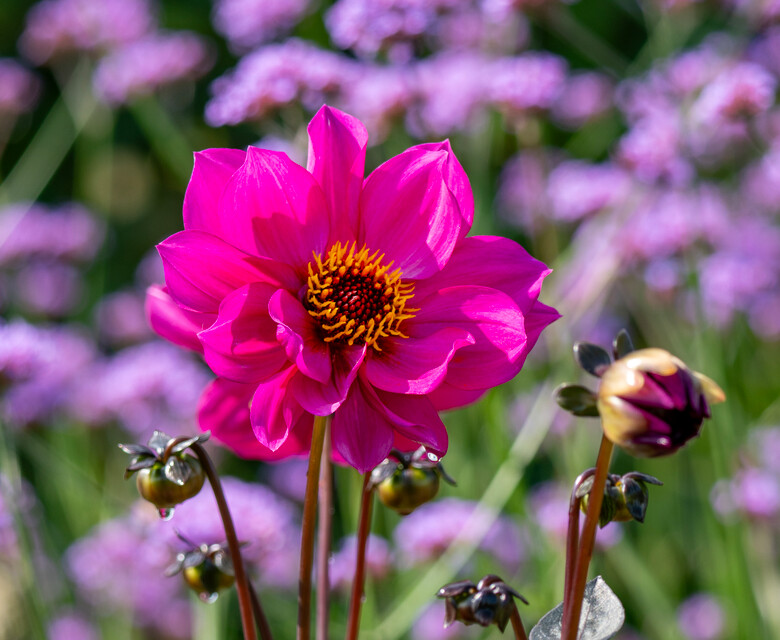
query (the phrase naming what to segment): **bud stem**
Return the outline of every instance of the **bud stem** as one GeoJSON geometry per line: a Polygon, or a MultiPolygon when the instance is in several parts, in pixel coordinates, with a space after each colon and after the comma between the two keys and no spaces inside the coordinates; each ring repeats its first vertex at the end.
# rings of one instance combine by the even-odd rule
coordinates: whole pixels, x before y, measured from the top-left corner
{"type": "Polygon", "coordinates": [[[369,485],[370,471],[364,475],[357,538],[357,555],[349,609],[346,640],[357,640],[359,627],[360,613],[364,589],[365,573],[365,563],[366,549],[369,535],[372,511],[373,491],[369,485]]]}
{"type": "Polygon", "coordinates": [[[318,491],[320,467],[327,421],[328,417],[314,416],[314,420],[303,509],[300,560],[298,608],[297,640],[309,640],[310,636],[312,574],[316,517],[317,513],[318,491]]]}
{"type": "Polygon", "coordinates": [[[520,616],[516,604],[513,608],[510,618],[515,636],[515,640],[527,640],[527,635],[520,616]]]}
{"type": "Polygon", "coordinates": [[[571,495],[569,508],[566,547],[565,576],[564,593],[564,611],[571,606],[572,592],[574,577],[575,562],[579,546],[579,530],[581,498],[576,495],[582,482],[596,473],[594,468],[590,468],[579,475],[574,484],[571,495]]]}
{"type": "Polygon", "coordinates": [[[320,515],[318,523],[316,620],[315,624],[317,640],[328,640],[330,587],[329,582],[329,560],[331,548],[333,511],[333,484],[331,454],[330,425],[326,424],[319,484],[320,515]]]}
{"type": "MultiPolygon", "coordinates": [[[[253,619],[253,607],[249,584],[241,555],[240,546],[235,529],[218,475],[213,464],[204,447],[196,441],[190,447],[196,454],[210,482],[218,507],[223,524],[230,554],[234,566],[235,578],[244,638],[246,640],[256,640],[255,625],[253,619]]],[[[262,640],[271,640],[272,636],[265,617],[263,616],[257,621],[260,626],[262,640]]],[[[261,608],[258,600],[257,609],[261,608]]]]}
{"type": "Polygon", "coordinates": [[[564,603],[561,640],[576,640],[590,561],[593,553],[596,531],[599,520],[610,462],[614,446],[610,440],[603,435],[598,455],[593,486],[590,492],[584,528],[578,545],[577,560],[573,575],[570,603],[568,609],[564,603]]]}

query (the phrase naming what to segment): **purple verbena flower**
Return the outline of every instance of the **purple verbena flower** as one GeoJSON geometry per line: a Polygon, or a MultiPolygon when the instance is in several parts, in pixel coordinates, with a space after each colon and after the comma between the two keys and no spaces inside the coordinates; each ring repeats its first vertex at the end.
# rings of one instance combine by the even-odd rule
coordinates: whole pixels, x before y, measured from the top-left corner
{"type": "Polygon", "coordinates": [[[94,425],[116,420],[126,430],[141,438],[149,436],[155,430],[184,435],[196,433],[195,416],[199,395],[211,377],[190,354],[164,342],[154,341],[126,348],[111,357],[98,361],[84,374],[70,398],[71,411],[81,419],[94,425]]]}
{"type": "Polygon", "coordinates": [[[492,517],[488,512],[475,516],[475,509],[481,509],[478,503],[454,498],[445,498],[421,506],[401,521],[392,534],[402,563],[409,566],[428,561],[440,555],[457,537],[462,535],[468,540],[479,542],[479,548],[494,557],[507,572],[516,569],[525,557],[523,532],[507,517],[499,515],[481,542],[475,539],[479,526],[474,523],[482,517],[492,517]],[[469,530],[463,530],[469,522],[473,525],[469,530]]]}
{"type": "Polygon", "coordinates": [[[576,129],[604,114],[612,107],[613,85],[605,75],[594,72],[574,74],[568,78],[558,97],[552,106],[552,118],[561,125],[570,129],[576,129]]]}
{"type": "Polygon", "coordinates": [[[40,81],[34,74],[16,60],[8,58],[0,58],[0,114],[4,117],[16,116],[29,110],[36,104],[40,90],[40,81]]]}
{"type": "Polygon", "coordinates": [[[216,31],[226,38],[234,51],[245,52],[287,33],[302,19],[310,4],[309,0],[215,0],[212,18],[216,31]]]}
{"type": "Polygon", "coordinates": [[[488,100],[497,107],[508,113],[510,117],[523,114],[528,111],[545,110],[551,108],[565,88],[567,65],[564,59],[548,53],[540,52],[529,52],[513,57],[500,58],[494,61],[488,69],[483,69],[480,76],[484,78],[488,100]]]}
{"type": "Polygon", "coordinates": [[[43,0],[33,6],[27,14],[26,26],[20,40],[19,45],[25,56],[37,64],[42,64],[57,56],[72,52],[101,52],[137,39],[151,31],[156,22],[149,0],[43,0]]]}
{"type": "Polygon", "coordinates": [[[94,317],[98,335],[101,343],[111,346],[125,346],[147,340],[153,335],[147,323],[144,307],[145,294],[128,289],[111,293],[103,297],[97,304],[94,311],[94,317]]]}
{"type": "Polygon", "coordinates": [[[72,266],[59,261],[35,261],[21,267],[14,276],[13,289],[14,298],[23,311],[36,315],[51,317],[64,317],[75,311],[82,301],[84,293],[82,276],[79,270],[72,266]]]}
{"type": "Polygon", "coordinates": [[[101,247],[105,233],[105,226],[91,213],[79,204],[72,203],[53,208],[38,204],[16,203],[0,209],[0,266],[6,266],[35,257],[42,258],[54,258],[82,262],[90,261],[101,247]]]}
{"type": "Polygon", "coordinates": [[[155,534],[156,514],[154,508],[149,508],[146,519],[139,513],[101,523],[88,534],[74,543],[66,552],[65,559],[70,576],[80,597],[96,611],[104,615],[122,611],[134,620],[136,625],[176,638],[190,638],[190,609],[181,581],[168,578],[163,573],[174,555],[168,545],[155,534]]]}
{"type": "Polygon", "coordinates": [[[338,93],[342,86],[349,80],[356,63],[341,55],[318,48],[301,40],[291,39],[281,44],[268,46],[258,49],[241,59],[235,69],[215,80],[211,87],[213,97],[206,106],[205,119],[212,126],[234,125],[244,121],[259,119],[279,108],[300,100],[306,108],[315,109],[325,102],[328,97],[338,93]]]}
{"type": "Polygon", "coordinates": [[[7,424],[18,428],[32,423],[45,421],[64,408],[70,397],[74,383],[83,377],[95,356],[94,345],[78,330],[67,326],[57,327],[35,326],[20,320],[0,324],[0,379],[6,384],[0,403],[0,413],[7,424]]]}
{"type": "Polygon", "coordinates": [[[755,116],[766,111],[774,103],[776,82],[769,72],[759,65],[751,62],[740,62],[723,71],[702,89],[698,99],[692,107],[693,113],[692,118],[704,126],[716,127],[725,123],[755,116]]]}
{"type": "Polygon", "coordinates": [[[719,600],[708,593],[698,593],[685,600],[679,608],[677,614],[677,620],[680,630],[688,640],[718,640],[725,637],[726,625],[726,614],[719,600]]]}
{"type": "Polygon", "coordinates": [[[48,640],[99,640],[98,632],[94,625],[82,615],[73,611],[64,611],[58,613],[51,621],[48,625],[47,632],[47,636],[48,640]]]}
{"type": "Polygon", "coordinates": [[[97,95],[110,104],[115,105],[126,103],[138,96],[149,94],[166,85],[187,80],[194,80],[202,76],[211,68],[213,61],[204,39],[194,33],[182,32],[157,33],[143,37],[114,50],[100,61],[95,71],[94,84],[97,95]]]}
{"type": "MultiPolygon", "coordinates": [[[[342,540],[338,549],[329,559],[329,581],[332,589],[347,590],[351,587],[354,577],[357,549],[357,537],[353,535],[342,540]]],[[[371,534],[367,542],[365,562],[366,566],[366,575],[380,580],[392,570],[393,554],[388,543],[384,538],[371,534]]]]}
{"type": "Polygon", "coordinates": [[[609,207],[616,207],[622,205],[631,192],[631,181],[626,172],[610,164],[591,164],[580,161],[569,161],[561,163],[549,173],[547,185],[547,194],[551,207],[550,212],[555,219],[565,221],[574,221],[609,207]]]}

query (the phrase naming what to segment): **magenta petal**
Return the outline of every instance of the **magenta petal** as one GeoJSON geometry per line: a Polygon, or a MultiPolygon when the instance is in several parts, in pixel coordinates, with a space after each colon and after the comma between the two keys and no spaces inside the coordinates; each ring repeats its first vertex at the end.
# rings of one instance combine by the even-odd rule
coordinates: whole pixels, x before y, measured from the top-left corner
{"type": "Polygon", "coordinates": [[[445,267],[431,278],[416,282],[414,306],[418,306],[426,297],[445,287],[464,285],[474,285],[490,287],[502,291],[515,301],[521,311],[525,314],[533,307],[540,293],[543,280],[552,271],[533,257],[517,243],[509,239],[495,236],[472,236],[459,243],[445,267]]]}
{"type": "Polygon", "coordinates": [[[527,340],[524,328],[524,317],[517,305],[505,293],[487,287],[471,286],[458,286],[445,289],[429,297],[414,318],[407,321],[410,325],[425,324],[441,327],[459,327],[468,331],[475,340],[474,344],[458,349],[448,366],[446,382],[464,389],[485,389],[505,382],[517,374],[527,351],[527,340]]]}
{"type": "Polygon", "coordinates": [[[278,323],[276,334],[277,339],[284,349],[289,360],[293,361],[303,374],[319,382],[327,382],[331,375],[331,358],[329,346],[317,336],[315,322],[300,302],[287,291],[279,290],[269,299],[268,310],[271,318],[278,323]]]}
{"type": "Polygon", "coordinates": [[[307,411],[315,415],[325,416],[331,414],[342,404],[355,380],[366,353],[366,345],[359,347],[344,348],[336,352],[333,357],[332,371],[330,379],[323,383],[308,377],[301,372],[292,379],[291,389],[297,400],[307,411]]]}
{"type": "Polygon", "coordinates": [[[393,260],[394,267],[400,268],[405,278],[425,278],[440,270],[448,260],[461,233],[462,221],[461,209],[457,199],[446,183],[450,153],[445,150],[430,151],[422,147],[413,147],[384,163],[368,176],[361,195],[359,237],[369,249],[385,252],[385,263],[393,260]]]}
{"type": "Polygon", "coordinates": [[[376,395],[383,405],[385,414],[391,421],[395,430],[404,436],[420,444],[424,444],[429,449],[441,457],[446,453],[448,446],[448,435],[445,426],[441,420],[437,411],[428,396],[391,393],[375,389],[376,395]]]}
{"type": "Polygon", "coordinates": [[[451,385],[445,381],[431,392],[426,395],[437,410],[442,411],[449,410],[465,406],[474,402],[481,398],[489,389],[464,390],[451,385]]]}
{"type": "Polygon", "coordinates": [[[537,301],[529,311],[525,315],[525,322],[524,326],[527,339],[526,352],[530,352],[535,345],[542,331],[553,322],[561,317],[560,313],[554,308],[537,301]]]}
{"type": "Polygon", "coordinates": [[[306,274],[306,266],[312,259],[312,253],[322,254],[326,248],[329,235],[329,218],[326,201],[321,189],[311,174],[282,153],[250,147],[243,165],[231,178],[223,193],[219,206],[221,222],[227,237],[240,248],[249,253],[267,257],[291,265],[301,274],[306,274]]]}
{"type": "Polygon", "coordinates": [[[296,289],[300,286],[300,280],[288,266],[268,259],[251,256],[211,234],[199,231],[182,231],[171,236],[157,246],[163,262],[167,287],[172,298],[181,305],[193,310],[208,313],[216,313],[221,300],[231,292],[250,282],[264,282],[273,284],[277,287],[296,289]]]}
{"type": "Polygon", "coordinates": [[[308,127],[309,141],[308,164],[307,168],[317,181],[321,187],[329,208],[331,224],[330,243],[337,241],[345,242],[354,239],[358,224],[358,204],[363,183],[365,159],[368,134],[363,124],[355,118],[339,110],[325,105],[315,114],[308,127]]]}
{"type": "Polygon", "coordinates": [[[182,309],[169,295],[166,288],[159,285],[153,285],[148,288],[146,293],[145,308],[147,320],[152,329],[160,336],[180,346],[202,353],[203,348],[196,334],[210,325],[216,320],[216,315],[189,311],[182,309]]]}
{"type": "Polygon", "coordinates": [[[304,414],[303,409],[294,399],[288,388],[289,381],[296,372],[295,367],[289,367],[270,380],[258,386],[251,400],[250,419],[253,431],[260,443],[273,451],[277,451],[285,442],[292,428],[304,414]]]}
{"type": "Polygon", "coordinates": [[[237,290],[226,297],[220,306],[218,316],[213,325],[199,334],[206,362],[217,375],[237,382],[248,383],[264,381],[274,375],[288,362],[286,354],[276,338],[277,323],[268,315],[268,301],[276,290],[274,286],[263,283],[252,283],[237,290]]]}
{"type": "Polygon", "coordinates": [[[464,328],[447,327],[426,336],[418,337],[412,335],[408,338],[389,341],[382,352],[373,354],[366,360],[365,371],[368,380],[377,388],[397,393],[424,394],[434,389],[445,379],[447,367],[458,349],[476,342],[464,328]]]}
{"type": "Polygon", "coordinates": [[[334,449],[342,456],[347,463],[362,473],[367,473],[379,464],[388,454],[393,445],[394,437],[393,426],[386,416],[374,394],[367,385],[355,384],[346,399],[333,416],[332,425],[332,440],[334,449]],[[364,391],[373,396],[373,402],[364,396],[364,391]]]}
{"type": "Polygon", "coordinates": [[[473,193],[465,171],[452,150],[449,139],[441,142],[420,144],[419,148],[429,151],[445,151],[447,155],[447,163],[443,166],[444,180],[455,197],[459,206],[462,223],[460,234],[461,239],[465,237],[473,223],[475,207],[473,193]]]}
{"type": "Polygon", "coordinates": [[[234,149],[214,148],[195,153],[193,171],[185,195],[183,209],[184,229],[205,231],[224,238],[218,212],[219,200],[225,187],[233,173],[245,162],[246,151],[234,149]]]}
{"type": "Polygon", "coordinates": [[[259,442],[252,428],[250,418],[250,405],[256,386],[241,384],[219,378],[208,385],[201,396],[198,407],[198,420],[201,430],[211,432],[213,439],[228,447],[242,458],[270,461],[279,460],[289,457],[307,455],[310,448],[312,416],[307,414],[302,415],[283,444],[277,449],[273,451],[259,442]]]}

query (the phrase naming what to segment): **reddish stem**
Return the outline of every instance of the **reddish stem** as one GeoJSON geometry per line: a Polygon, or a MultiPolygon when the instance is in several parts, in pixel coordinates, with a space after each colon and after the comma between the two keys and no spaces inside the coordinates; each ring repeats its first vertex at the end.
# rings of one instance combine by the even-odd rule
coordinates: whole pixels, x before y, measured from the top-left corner
{"type": "Polygon", "coordinates": [[[568,611],[564,609],[563,616],[561,640],[576,640],[590,561],[592,557],[594,547],[596,530],[598,524],[611,457],[614,446],[612,442],[603,435],[598,455],[593,486],[590,492],[584,528],[580,539],[576,564],[573,579],[571,605],[568,611]]]}
{"type": "Polygon", "coordinates": [[[574,484],[570,498],[566,547],[565,576],[563,607],[564,613],[571,605],[572,595],[571,591],[573,586],[575,562],[579,545],[579,529],[581,498],[576,495],[578,489],[584,481],[595,473],[595,468],[590,468],[579,475],[574,484]]]}
{"type": "Polygon", "coordinates": [[[303,510],[300,559],[298,610],[297,640],[310,640],[312,571],[320,468],[327,417],[314,416],[314,421],[303,510]]]}
{"type": "MultiPolygon", "coordinates": [[[[201,444],[196,442],[189,447],[195,452],[211,484],[223,524],[232,562],[234,566],[235,580],[238,596],[243,632],[245,640],[256,640],[255,626],[253,621],[252,604],[248,580],[241,555],[240,546],[218,474],[208,454],[201,444]]],[[[263,640],[271,640],[271,635],[266,623],[265,634],[261,624],[261,631],[263,640]]]]}
{"type": "Polygon", "coordinates": [[[515,636],[515,640],[527,640],[527,635],[520,616],[516,605],[515,605],[511,614],[510,618],[515,636]]]}
{"type": "Polygon", "coordinates": [[[369,486],[370,473],[366,473],[364,476],[357,536],[357,555],[349,609],[346,640],[357,640],[359,627],[360,613],[363,597],[365,577],[365,563],[366,549],[369,535],[373,500],[373,491],[369,486]]]}
{"type": "Polygon", "coordinates": [[[328,640],[330,587],[329,582],[329,562],[332,538],[333,502],[333,484],[331,454],[330,427],[326,425],[319,485],[320,513],[318,525],[317,570],[317,595],[316,620],[315,624],[317,640],[328,640]]]}

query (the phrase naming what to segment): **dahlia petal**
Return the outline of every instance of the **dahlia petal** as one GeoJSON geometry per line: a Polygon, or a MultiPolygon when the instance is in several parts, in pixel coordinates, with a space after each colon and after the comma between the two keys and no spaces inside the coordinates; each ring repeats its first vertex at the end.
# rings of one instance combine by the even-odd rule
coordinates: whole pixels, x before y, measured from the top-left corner
{"type": "Polygon", "coordinates": [[[268,315],[268,301],[276,290],[275,286],[264,283],[251,283],[229,294],[221,303],[216,321],[207,329],[199,333],[199,338],[202,343],[206,362],[217,375],[236,382],[248,383],[264,381],[275,375],[288,361],[285,351],[276,339],[276,322],[268,315]]]}
{"type": "Polygon", "coordinates": [[[295,289],[300,286],[300,279],[288,266],[269,259],[251,256],[207,232],[185,230],[171,236],[157,246],[163,262],[167,287],[172,298],[181,305],[189,309],[206,313],[216,313],[222,299],[231,292],[250,282],[266,282],[279,287],[295,289]]]}
{"type": "Polygon", "coordinates": [[[439,327],[459,327],[468,331],[475,340],[474,344],[459,349],[448,365],[446,382],[463,389],[485,389],[505,382],[517,374],[527,351],[527,340],[524,328],[524,317],[517,305],[503,292],[488,287],[472,286],[457,286],[444,289],[434,295],[430,295],[415,316],[407,321],[411,327],[418,324],[429,324],[439,327]]]}
{"type": "Polygon", "coordinates": [[[241,167],[245,160],[246,152],[242,150],[219,148],[214,148],[194,153],[194,163],[192,175],[185,194],[183,208],[184,229],[205,231],[220,237],[224,237],[218,209],[219,200],[225,187],[233,173],[241,167]]]}
{"type": "Polygon", "coordinates": [[[446,265],[440,272],[427,279],[417,282],[415,288],[415,304],[441,289],[446,287],[464,285],[474,285],[490,287],[506,293],[517,305],[523,313],[527,314],[534,305],[540,293],[543,279],[552,272],[546,265],[532,257],[523,247],[510,239],[494,236],[473,236],[460,241],[446,265]]]}
{"type": "Polygon", "coordinates": [[[368,381],[377,388],[396,393],[425,394],[437,387],[445,379],[447,367],[458,349],[474,343],[474,338],[464,328],[448,327],[427,335],[418,337],[412,334],[408,338],[390,341],[379,354],[374,354],[366,361],[365,370],[368,381]]]}
{"type": "Polygon", "coordinates": [[[532,350],[543,330],[553,322],[560,318],[561,316],[556,309],[537,301],[533,306],[530,311],[526,312],[524,322],[524,327],[527,339],[526,350],[526,354],[532,350]]]}
{"type": "Polygon", "coordinates": [[[326,383],[332,374],[330,348],[315,333],[316,326],[314,320],[299,301],[286,290],[278,290],[270,298],[268,308],[270,316],[278,325],[276,331],[277,339],[284,349],[288,359],[294,362],[301,373],[319,382],[326,383]]]}
{"type": "Polygon", "coordinates": [[[145,309],[147,320],[150,326],[157,334],[179,346],[201,353],[203,349],[197,335],[199,331],[211,325],[216,318],[216,314],[208,314],[184,310],[172,299],[166,288],[160,285],[152,285],[146,290],[145,309]]]}
{"type": "Polygon", "coordinates": [[[238,383],[221,378],[217,378],[208,385],[201,396],[198,406],[198,420],[201,431],[211,431],[212,438],[232,450],[242,458],[269,461],[275,461],[294,456],[303,456],[309,453],[313,416],[304,413],[295,425],[282,445],[274,451],[260,443],[253,432],[250,419],[250,405],[256,386],[238,383]]]}
{"type": "Polygon", "coordinates": [[[385,253],[385,263],[393,261],[394,267],[400,268],[405,278],[425,278],[440,270],[447,262],[461,233],[462,221],[461,209],[455,194],[451,191],[446,182],[449,152],[442,150],[433,151],[418,147],[413,147],[384,163],[368,176],[361,194],[358,238],[372,250],[378,250],[385,253]]]}
{"type": "Polygon", "coordinates": [[[459,206],[462,223],[460,233],[460,239],[464,238],[473,224],[475,206],[471,186],[465,171],[452,150],[449,140],[445,140],[441,142],[420,144],[419,148],[430,151],[445,151],[447,155],[447,162],[444,166],[444,180],[453,194],[459,206]]]}
{"type": "Polygon", "coordinates": [[[329,244],[338,241],[344,242],[352,240],[355,236],[358,224],[358,205],[363,182],[366,151],[368,136],[365,126],[357,119],[339,110],[325,105],[315,115],[308,126],[309,142],[308,163],[307,168],[320,185],[325,196],[330,214],[331,226],[329,244]]]}
{"type": "Polygon", "coordinates": [[[220,219],[227,238],[236,242],[239,248],[251,254],[268,257],[292,266],[301,274],[306,274],[306,266],[312,258],[312,252],[320,254],[326,249],[329,233],[329,219],[326,201],[321,189],[311,174],[282,153],[251,147],[247,151],[245,163],[233,174],[224,191],[219,206],[220,219]]]}
{"type": "Polygon", "coordinates": [[[291,386],[291,391],[305,410],[315,415],[323,416],[332,414],[344,401],[357,376],[358,372],[366,354],[365,346],[340,349],[333,358],[331,378],[323,384],[305,375],[301,372],[292,379],[291,386]]]}
{"type": "Polygon", "coordinates": [[[448,435],[445,426],[441,420],[432,402],[427,396],[391,393],[376,389],[375,393],[383,408],[386,416],[391,420],[394,430],[413,441],[424,445],[439,456],[443,456],[446,452],[448,447],[448,435]]]}
{"type": "Polygon", "coordinates": [[[394,441],[393,426],[387,418],[384,411],[377,405],[378,401],[374,395],[374,403],[365,397],[364,390],[372,395],[369,387],[358,383],[352,387],[345,400],[334,414],[332,422],[332,440],[334,449],[342,456],[347,463],[362,473],[367,473],[379,464],[389,453],[394,441]]]}
{"type": "Polygon", "coordinates": [[[489,390],[483,389],[468,390],[458,388],[450,384],[445,381],[427,395],[427,396],[437,410],[442,411],[449,410],[465,406],[477,401],[489,390]]]}
{"type": "Polygon", "coordinates": [[[289,367],[266,382],[258,386],[251,400],[250,417],[252,428],[256,437],[260,443],[273,451],[279,450],[288,438],[292,428],[303,416],[304,410],[294,399],[288,388],[289,381],[296,373],[295,367],[289,367]]]}

